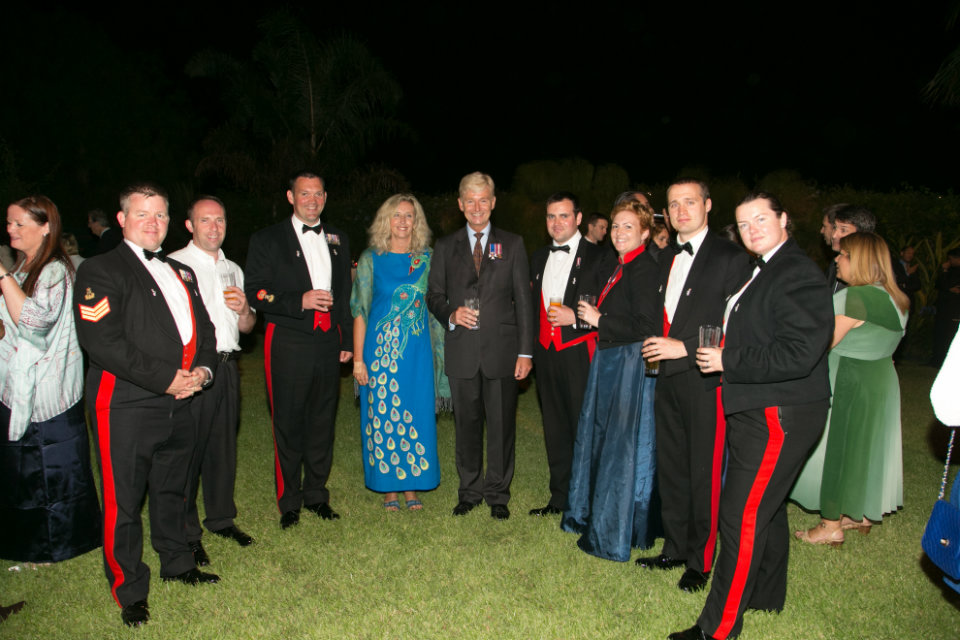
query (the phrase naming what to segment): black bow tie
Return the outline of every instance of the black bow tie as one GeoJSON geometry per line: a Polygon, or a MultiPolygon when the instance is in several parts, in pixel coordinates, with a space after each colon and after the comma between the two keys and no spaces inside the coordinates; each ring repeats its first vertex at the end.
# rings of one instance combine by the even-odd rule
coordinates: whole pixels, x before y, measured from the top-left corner
{"type": "Polygon", "coordinates": [[[155,258],[163,262],[166,262],[166,257],[163,251],[161,250],[154,252],[144,249],[143,248],[143,253],[145,257],[148,261],[155,258]]]}
{"type": "Polygon", "coordinates": [[[677,243],[676,248],[678,253],[684,251],[693,256],[693,249],[691,244],[689,241],[681,244],[677,243]]]}
{"type": "Polygon", "coordinates": [[[569,245],[565,245],[557,246],[553,245],[548,248],[550,249],[551,253],[557,251],[562,251],[568,253],[570,252],[570,248],[569,245]]]}
{"type": "Polygon", "coordinates": [[[302,235],[311,231],[317,234],[321,234],[323,229],[321,225],[314,226],[312,227],[305,224],[302,227],[301,231],[302,235]]]}
{"type": "Polygon", "coordinates": [[[751,262],[754,267],[761,269],[765,266],[766,263],[762,256],[758,256],[751,261],[751,262]]]}

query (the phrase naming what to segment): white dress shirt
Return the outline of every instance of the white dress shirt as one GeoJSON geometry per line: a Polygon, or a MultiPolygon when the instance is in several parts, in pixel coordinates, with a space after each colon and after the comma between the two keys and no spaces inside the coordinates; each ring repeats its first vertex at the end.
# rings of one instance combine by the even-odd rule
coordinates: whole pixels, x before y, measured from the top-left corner
{"type": "Polygon", "coordinates": [[[170,254],[170,257],[191,267],[196,275],[201,296],[209,316],[215,327],[218,352],[240,351],[238,321],[239,315],[226,305],[223,286],[220,279],[221,274],[232,274],[237,287],[242,290],[244,286],[244,276],[240,267],[235,263],[227,259],[221,249],[216,260],[200,248],[191,240],[186,247],[170,254]]]}
{"type": "Polygon", "coordinates": [[[332,275],[331,259],[325,233],[303,232],[304,223],[293,214],[291,221],[305,258],[310,276],[313,289],[319,289],[331,291],[332,275]]]}
{"type": "Polygon", "coordinates": [[[163,261],[155,259],[148,260],[143,253],[143,249],[125,237],[124,240],[151,275],[158,286],[163,297],[175,321],[182,343],[187,346],[193,336],[193,322],[191,316],[191,305],[187,290],[171,265],[163,261]]]}
{"type": "Polygon", "coordinates": [[[674,315],[686,283],[686,280],[693,262],[708,232],[706,227],[693,237],[687,240],[691,245],[693,250],[693,255],[681,250],[675,257],[672,264],[665,294],[664,306],[668,321],[672,323],[674,315]]]}
{"type": "MultiPolygon", "coordinates": [[[[542,286],[544,308],[548,310],[550,298],[558,298],[563,299],[569,277],[582,236],[578,231],[565,243],[569,248],[569,252],[557,251],[551,251],[545,265],[542,286]]],[[[552,246],[561,246],[554,241],[552,246]]]]}

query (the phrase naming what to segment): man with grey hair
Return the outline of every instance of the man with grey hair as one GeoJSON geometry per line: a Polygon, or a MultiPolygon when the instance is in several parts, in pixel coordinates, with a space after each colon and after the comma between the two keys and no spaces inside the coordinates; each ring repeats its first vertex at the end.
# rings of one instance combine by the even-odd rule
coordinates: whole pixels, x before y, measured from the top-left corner
{"type": "Polygon", "coordinates": [[[458,204],[467,221],[466,229],[461,229],[437,241],[429,276],[427,302],[429,310],[448,330],[445,336],[445,371],[449,379],[454,409],[456,434],[456,463],[460,481],[458,500],[452,515],[465,515],[485,500],[491,508],[491,517],[501,520],[509,518],[510,486],[514,470],[516,417],[518,382],[527,376],[532,367],[533,341],[533,316],[528,262],[522,239],[518,235],[493,227],[489,220],[496,203],[493,179],[476,171],[464,177],[460,182],[458,204]],[[484,416],[487,421],[487,470],[483,469],[484,416]]]}

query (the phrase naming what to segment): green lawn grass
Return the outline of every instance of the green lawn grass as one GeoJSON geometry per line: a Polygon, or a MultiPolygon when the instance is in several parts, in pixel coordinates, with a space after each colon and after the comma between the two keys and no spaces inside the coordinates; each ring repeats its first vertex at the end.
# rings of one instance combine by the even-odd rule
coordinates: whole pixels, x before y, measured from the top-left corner
{"type": "MultiPolygon", "coordinates": [[[[449,515],[457,499],[452,416],[442,416],[438,425],[442,483],[438,490],[422,494],[423,512],[384,513],[380,496],[363,488],[358,413],[352,402],[352,381],[343,379],[334,465],[330,481],[331,503],[343,518],[327,523],[304,511],[300,525],[281,532],[273,487],[273,449],[263,387],[262,360],[259,347],[241,360],[244,396],[237,485],[238,525],[257,539],[248,549],[207,534],[204,541],[221,584],[195,587],[160,582],[157,554],[146,544],[145,559],[154,571],[150,596],[152,622],[136,632],[123,627],[104,578],[100,551],[35,571],[0,571],[0,603],[27,599],[27,608],[0,625],[1,638],[228,638],[659,638],[694,624],[706,594],[684,594],[674,587],[680,572],[648,572],[631,564],[599,560],[578,550],[575,536],[560,531],[557,518],[531,518],[525,512],[547,502],[547,471],[535,387],[521,395],[511,519],[494,522],[485,506],[457,519],[449,515]]],[[[934,421],[927,397],[934,370],[910,364],[902,367],[905,507],[865,537],[852,532],[840,550],[792,543],[787,607],[781,614],[748,613],[742,639],[960,638],[960,597],[943,587],[919,547],[923,528],[937,494],[947,432],[934,421]]],[[[818,518],[791,505],[791,524],[796,528],[811,526],[818,518]]]]}

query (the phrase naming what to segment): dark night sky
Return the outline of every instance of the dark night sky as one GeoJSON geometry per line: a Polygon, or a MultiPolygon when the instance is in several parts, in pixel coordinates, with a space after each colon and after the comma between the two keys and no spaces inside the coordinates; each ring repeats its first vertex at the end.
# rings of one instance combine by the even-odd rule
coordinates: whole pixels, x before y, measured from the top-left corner
{"type": "MultiPolygon", "coordinates": [[[[824,183],[893,189],[903,183],[942,189],[953,187],[958,163],[941,159],[960,147],[960,112],[927,106],[919,92],[958,40],[945,29],[946,9],[936,3],[913,2],[894,14],[869,3],[819,9],[813,3],[755,3],[755,9],[731,9],[726,2],[700,11],[688,3],[585,3],[564,14],[551,2],[491,6],[427,1],[416,5],[304,4],[301,10],[318,35],[345,29],[360,36],[404,87],[400,117],[418,134],[415,141],[380,146],[371,158],[400,169],[417,190],[452,190],[463,173],[481,168],[506,183],[517,164],[531,160],[580,156],[595,164],[614,162],[626,167],[634,181],[667,181],[685,167],[703,166],[716,175],[740,175],[748,182],[772,170],[787,168],[824,183]]],[[[210,46],[244,56],[258,37],[255,13],[195,4],[151,10],[156,14],[134,18],[100,9],[68,10],[48,15],[60,22],[79,14],[77,43],[103,36],[122,51],[154,57],[156,79],[196,98],[195,82],[182,74],[185,63],[195,51],[210,46]]],[[[183,108],[196,110],[201,120],[216,113],[188,102],[183,108]]],[[[44,56],[41,34],[34,49],[16,55],[44,56]]]]}

